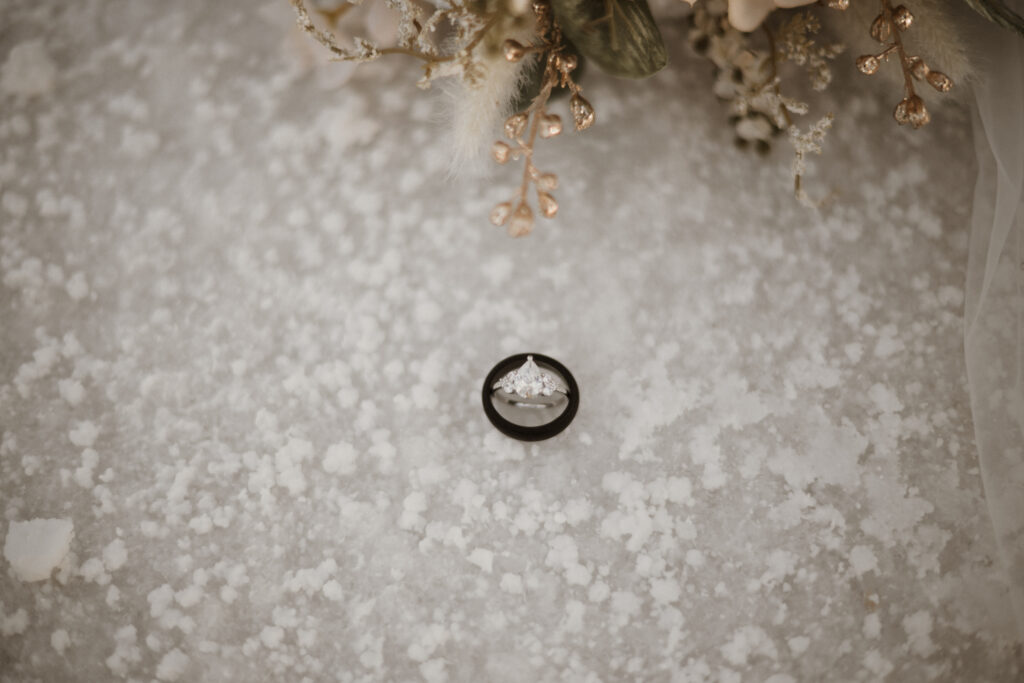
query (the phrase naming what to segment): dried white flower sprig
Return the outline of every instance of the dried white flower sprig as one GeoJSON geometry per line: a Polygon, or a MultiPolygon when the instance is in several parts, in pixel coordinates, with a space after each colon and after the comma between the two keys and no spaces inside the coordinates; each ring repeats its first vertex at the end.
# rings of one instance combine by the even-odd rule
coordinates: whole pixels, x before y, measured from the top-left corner
{"type": "MultiPolygon", "coordinates": [[[[501,127],[506,139],[491,143],[491,157],[500,164],[522,159],[523,171],[517,192],[494,207],[489,219],[517,238],[533,231],[535,214],[550,218],[558,212],[557,175],[538,169],[534,154],[537,141],[558,136],[563,130],[562,118],[549,110],[549,101],[559,93],[569,94],[569,110],[575,130],[588,129],[596,119],[594,108],[583,95],[579,79],[584,61],[616,77],[646,78],[665,66],[668,53],[646,0],[444,0],[433,6],[421,0],[365,0],[384,3],[399,16],[397,30],[391,24],[386,39],[342,38],[314,22],[304,0],[292,0],[300,27],[330,51],[336,61],[365,62],[390,54],[417,58],[423,65],[420,87],[429,87],[435,78],[452,77],[462,83],[454,118],[460,133],[453,148],[456,158],[485,147],[501,127]]],[[[804,68],[813,91],[825,90],[832,81],[833,62],[843,49],[839,43],[821,40],[820,5],[835,11],[848,8],[850,0],[685,0],[693,6],[688,39],[696,51],[707,57],[717,71],[712,91],[725,102],[738,145],[766,152],[773,138],[785,133],[794,150],[793,193],[799,202],[820,207],[803,188],[808,154],[819,154],[835,116],[829,112],[804,130],[794,120],[809,113],[810,105],[782,92],[788,76],[779,70],[786,63],[804,68]]],[[[915,24],[915,16],[905,5],[893,5],[893,0],[859,0],[879,3],[879,13],[866,29],[882,49],[856,59],[856,67],[865,74],[876,74],[887,60],[894,57],[902,70],[905,91],[893,114],[897,122],[918,128],[928,123],[931,115],[914,86],[922,81],[941,93],[952,89],[953,79],[908,51],[902,35],[915,24]]],[[[922,54],[938,54],[959,80],[967,72],[965,59],[950,58],[964,51],[940,48],[956,42],[955,25],[947,23],[941,30],[915,32],[933,43],[919,46],[922,54]]],[[[984,17],[1024,36],[1024,20],[1001,0],[962,0],[984,17]]],[[[314,8],[330,28],[359,1],[333,0],[333,9],[314,8]]],[[[852,17],[845,22],[833,21],[833,29],[849,37],[848,23],[867,23],[867,17],[852,17]]],[[[920,9],[930,26],[942,22],[938,13],[920,9]]]]}
{"type": "Polygon", "coordinates": [[[812,208],[820,206],[832,196],[830,195],[824,200],[814,201],[803,188],[802,179],[806,172],[806,158],[808,154],[822,154],[822,144],[832,124],[834,117],[833,113],[828,113],[816,122],[806,131],[801,131],[795,126],[791,126],[788,130],[790,141],[794,149],[793,171],[794,179],[794,193],[798,201],[802,204],[812,208]]]}
{"type": "Polygon", "coordinates": [[[812,88],[821,91],[833,81],[829,62],[843,51],[840,44],[819,44],[813,38],[820,30],[820,23],[814,15],[804,12],[794,13],[776,29],[763,25],[764,44],[757,44],[753,35],[739,31],[728,21],[727,12],[731,10],[723,0],[710,0],[697,3],[691,16],[689,38],[694,49],[708,58],[715,66],[717,73],[714,91],[722,99],[727,101],[730,118],[735,127],[737,145],[741,147],[753,146],[759,152],[768,152],[773,137],[785,131],[794,149],[794,195],[801,203],[816,206],[822,203],[811,200],[803,185],[807,153],[821,153],[822,142],[834,118],[831,112],[803,133],[796,125],[793,117],[806,115],[810,109],[808,104],[782,94],[779,64],[788,61],[806,69],[812,88]]]}
{"type": "Polygon", "coordinates": [[[513,23],[517,17],[512,13],[495,11],[482,14],[470,6],[469,0],[456,0],[428,13],[412,0],[387,0],[389,7],[398,11],[401,17],[395,46],[382,47],[363,37],[353,37],[353,47],[347,47],[340,44],[334,35],[317,27],[310,16],[303,0],[290,0],[296,11],[299,25],[332,53],[336,60],[363,62],[371,61],[385,55],[397,54],[417,58],[423,62],[424,74],[419,83],[421,87],[428,87],[435,76],[458,75],[471,80],[478,75],[474,52],[489,33],[501,23],[513,23]],[[438,37],[440,26],[453,27],[455,34],[450,40],[443,42],[451,48],[444,50],[438,37]]]}

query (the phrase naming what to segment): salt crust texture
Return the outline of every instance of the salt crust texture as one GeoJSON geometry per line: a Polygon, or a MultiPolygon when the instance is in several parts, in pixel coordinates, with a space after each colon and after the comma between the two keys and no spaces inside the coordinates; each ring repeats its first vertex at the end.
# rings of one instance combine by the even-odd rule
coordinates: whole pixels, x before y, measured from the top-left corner
{"type": "Polygon", "coordinates": [[[789,198],[785,149],[761,161],[733,148],[705,67],[679,47],[669,69],[645,83],[613,83],[594,72],[586,87],[601,119],[592,131],[542,144],[537,161],[562,177],[562,215],[527,240],[511,241],[484,221],[516,173],[445,183],[446,150],[434,121],[436,100],[418,93],[408,60],[361,66],[343,91],[328,91],[283,46],[288,31],[245,3],[67,3],[16,0],[0,3],[0,273],[0,495],[4,538],[18,537],[20,521],[61,518],[74,522],[74,540],[50,579],[32,583],[9,554],[0,575],[0,680],[365,681],[1020,681],[1022,662],[979,480],[963,377],[961,319],[972,165],[965,114],[950,108],[915,134],[887,123],[888,101],[845,80],[836,129],[812,182],[842,192],[833,209],[809,213],[789,198]],[[479,383],[497,359],[530,349],[558,357],[581,384],[581,410],[569,431],[549,442],[525,446],[496,434],[479,408],[479,383]],[[51,73],[53,82],[33,87],[25,72],[51,73]]]}
{"type": "Polygon", "coordinates": [[[73,525],[70,520],[56,519],[37,519],[23,522],[11,521],[8,527],[4,545],[3,554],[17,578],[25,582],[40,581],[49,578],[52,572],[64,559],[69,551],[73,535],[73,525]]]}

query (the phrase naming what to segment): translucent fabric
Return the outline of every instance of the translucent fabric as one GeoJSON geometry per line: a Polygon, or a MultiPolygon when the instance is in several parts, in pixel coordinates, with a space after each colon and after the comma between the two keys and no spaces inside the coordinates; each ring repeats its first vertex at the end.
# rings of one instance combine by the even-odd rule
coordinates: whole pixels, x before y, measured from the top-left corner
{"type": "Polygon", "coordinates": [[[1024,639],[1024,393],[1021,386],[1024,369],[1024,40],[1009,31],[992,31],[984,55],[986,79],[975,87],[974,134],[979,170],[973,205],[965,306],[965,350],[970,396],[980,465],[986,496],[1002,559],[1008,571],[1010,595],[1020,634],[1024,639]]]}

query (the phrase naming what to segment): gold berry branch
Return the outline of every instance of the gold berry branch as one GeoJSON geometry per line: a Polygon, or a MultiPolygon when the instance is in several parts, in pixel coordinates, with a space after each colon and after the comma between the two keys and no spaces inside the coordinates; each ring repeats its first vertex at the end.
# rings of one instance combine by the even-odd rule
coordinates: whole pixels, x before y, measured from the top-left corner
{"type": "Polygon", "coordinates": [[[881,0],[881,11],[871,24],[870,35],[880,43],[889,43],[879,54],[860,56],[856,62],[857,68],[864,74],[871,75],[877,72],[882,62],[893,55],[897,56],[904,75],[904,97],[896,106],[893,115],[899,125],[910,123],[913,128],[919,128],[930,122],[930,115],[922,98],[915,92],[914,79],[924,80],[939,92],[949,92],[954,82],[944,73],[930,69],[921,57],[907,55],[901,34],[910,28],[914,20],[913,15],[903,4],[893,8],[889,0],[881,0]]]}
{"type": "Polygon", "coordinates": [[[558,187],[558,177],[553,173],[540,171],[533,162],[534,146],[538,135],[546,139],[559,135],[562,131],[562,122],[559,115],[547,111],[547,103],[555,87],[567,88],[571,91],[570,108],[575,129],[580,131],[590,127],[596,118],[593,107],[582,95],[582,90],[570,75],[578,67],[578,57],[570,51],[552,14],[550,3],[546,0],[538,0],[533,5],[537,23],[538,43],[525,46],[514,40],[506,40],[503,45],[505,58],[511,62],[518,62],[528,55],[539,53],[542,64],[540,91],[525,110],[512,114],[505,122],[504,131],[506,136],[514,145],[499,140],[492,145],[492,156],[499,165],[523,156],[524,167],[521,186],[513,199],[498,203],[491,211],[490,220],[497,226],[507,225],[508,234],[516,238],[531,233],[534,223],[534,213],[528,199],[531,184],[536,187],[538,211],[546,218],[552,218],[558,212],[558,204],[551,192],[558,187]]]}

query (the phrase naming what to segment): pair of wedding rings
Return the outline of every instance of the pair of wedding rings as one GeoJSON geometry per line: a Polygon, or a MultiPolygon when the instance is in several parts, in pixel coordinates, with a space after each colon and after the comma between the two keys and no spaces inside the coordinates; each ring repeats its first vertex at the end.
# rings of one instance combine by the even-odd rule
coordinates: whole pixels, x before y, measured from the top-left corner
{"type": "Polygon", "coordinates": [[[550,357],[535,353],[513,355],[494,366],[485,380],[482,393],[484,411],[493,425],[507,436],[526,441],[537,441],[552,437],[564,430],[574,418],[579,404],[579,390],[574,378],[565,366],[550,357]]]}

